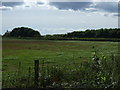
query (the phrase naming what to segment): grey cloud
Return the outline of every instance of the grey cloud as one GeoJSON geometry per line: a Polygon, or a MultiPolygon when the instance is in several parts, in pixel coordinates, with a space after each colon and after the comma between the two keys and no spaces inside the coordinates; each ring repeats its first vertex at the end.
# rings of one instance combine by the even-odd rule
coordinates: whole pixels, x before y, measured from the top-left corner
{"type": "MultiPolygon", "coordinates": [[[[116,2],[94,2],[90,1],[92,2],[49,2],[49,5],[54,6],[59,9],[62,10],[67,10],[71,9],[75,11],[79,10],[93,12],[100,11],[113,13],[117,13],[118,11],[118,3],[116,2]]],[[[9,7],[13,7],[24,4],[25,3],[21,1],[23,0],[19,0],[22,2],[2,2],[2,6],[9,7]]],[[[37,4],[41,5],[45,3],[42,2],[37,2],[37,4]]],[[[119,11],[120,13],[120,10],[119,11]]]]}
{"type": "Polygon", "coordinates": [[[2,2],[2,6],[11,7],[15,7],[15,6],[24,4],[24,2],[2,2]]]}
{"type": "Polygon", "coordinates": [[[118,4],[118,13],[120,13],[120,1],[118,4]]]}
{"type": "Polygon", "coordinates": [[[95,2],[97,3],[93,2],[50,2],[49,4],[52,6],[54,6],[59,9],[68,10],[70,9],[75,10],[81,10],[95,12],[96,11],[100,11],[114,13],[118,12],[118,3],[116,2],[95,2]]]}
{"type": "Polygon", "coordinates": [[[118,3],[116,2],[98,2],[100,3],[96,3],[95,7],[94,5],[93,7],[99,10],[101,10],[107,12],[114,13],[118,12],[118,3]]]}
{"type": "Polygon", "coordinates": [[[41,5],[45,3],[41,2],[37,2],[37,4],[40,4],[41,5]]]}
{"type": "Polygon", "coordinates": [[[81,10],[89,7],[92,3],[93,2],[50,2],[49,4],[52,6],[54,6],[58,8],[58,9],[69,10],[69,9],[76,10],[81,10]]]}
{"type": "Polygon", "coordinates": [[[24,2],[2,2],[2,5],[0,6],[0,10],[7,11],[8,10],[12,10],[14,8],[12,7],[18,6],[24,4],[24,2]]]}

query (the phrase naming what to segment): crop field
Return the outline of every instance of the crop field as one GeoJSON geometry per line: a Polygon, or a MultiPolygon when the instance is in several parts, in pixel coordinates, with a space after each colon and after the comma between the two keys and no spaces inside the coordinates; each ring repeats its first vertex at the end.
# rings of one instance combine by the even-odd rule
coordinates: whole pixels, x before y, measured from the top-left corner
{"type": "MultiPolygon", "coordinates": [[[[22,76],[29,75],[30,70],[31,68],[31,74],[34,70],[34,60],[39,60],[40,64],[40,69],[44,61],[44,67],[50,69],[48,65],[51,65],[51,67],[55,65],[59,66],[59,71],[62,70],[59,73],[59,75],[63,75],[63,73],[67,73],[63,76],[67,75],[73,75],[69,77],[70,78],[60,77],[65,79],[60,81],[63,82],[65,82],[60,84],[63,87],[73,87],[80,86],[80,85],[84,87],[98,87],[95,85],[97,85],[103,88],[110,86],[113,82],[118,83],[114,80],[116,80],[119,78],[113,80],[112,78],[111,83],[105,83],[110,81],[104,80],[107,78],[106,74],[102,74],[98,73],[101,75],[102,81],[100,81],[101,85],[98,84],[94,85],[95,82],[89,83],[87,82],[90,82],[90,78],[86,81],[81,80],[82,84],[77,81],[80,78],[82,78],[82,76],[79,77],[79,74],[74,75],[73,76],[74,70],[80,69],[79,70],[80,75],[83,74],[83,77],[84,78],[88,78],[84,76],[85,74],[86,76],[85,72],[84,75],[82,72],[87,71],[88,72],[90,67],[87,66],[87,64],[93,61],[92,59],[94,58],[93,56],[94,52],[102,63],[102,59],[104,55],[104,59],[111,64],[113,64],[110,62],[112,54],[114,56],[118,54],[118,42],[112,42],[88,41],[64,41],[36,40],[8,39],[3,39],[2,46],[3,44],[2,57],[2,61],[3,81],[3,88],[11,88],[24,87],[35,87],[31,84],[34,83],[29,81],[29,85],[27,82],[27,85],[23,84],[25,80],[25,79],[19,82],[17,80],[14,84],[14,80],[16,80],[22,78],[22,76]],[[83,71],[80,70],[86,65],[88,68],[84,68],[83,71]],[[83,67],[78,67],[82,64],[80,63],[83,63],[83,67]],[[13,84],[9,82],[11,82],[12,79],[13,84]],[[77,79],[77,80],[74,79],[78,78],[77,79]],[[104,83],[105,85],[105,86],[103,85],[104,83]],[[73,70],[73,74],[72,72],[73,70]],[[19,71],[19,75],[18,73],[19,71]],[[84,86],[83,84],[84,82],[84,86]]],[[[53,85],[55,87],[59,87],[59,84],[54,81],[54,83],[48,85],[48,83],[44,85],[40,85],[40,87],[53,87],[50,85],[53,85]]],[[[44,72],[46,73],[51,70],[46,71],[46,69],[41,69],[43,70],[39,73],[44,72]]],[[[110,69],[107,68],[106,71],[108,70],[108,73],[110,69]]],[[[110,66],[112,66],[113,65],[108,65],[110,66]]],[[[106,64],[107,66],[108,64],[108,63],[106,64]]],[[[110,76],[108,76],[108,77],[112,77],[110,76]]],[[[115,85],[111,86],[114,87],[114,86],[115,85]]]]}

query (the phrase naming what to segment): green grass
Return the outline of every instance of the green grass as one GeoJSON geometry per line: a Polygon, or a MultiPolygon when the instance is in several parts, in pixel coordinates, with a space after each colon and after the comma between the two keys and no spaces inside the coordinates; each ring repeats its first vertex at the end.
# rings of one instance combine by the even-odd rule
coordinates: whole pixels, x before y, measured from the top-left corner
{"type": "MultiPolygon", "coordinates": [[[[85,63],[87,62],[91,62],[92,58],[92,53],[95,51],[97,51],[97,55],[101,58],[104,54],[108,61],[110,58],[111,54],[117,54],[118,52],[118,42],[111,42],[85,41],[59,41],[35,40],[26,40],[8,39],[3,39],[3,49],[2,53],[3,53],[2,59],[3,66],[2,64],[3,70],[3,76],[5,75],[12,74],[17,70],[19,69],[19,64],[21,61],[21,69],[24,74],[27,72],[28,72],[29,67],[32,67],[33,69],[34,64],[34,60],[39,59],[41,64],[42,63],[44,59],[44,62],[45,64],[58,65],[62,67],[65,67],[69,69],[73,70],[77,68],[77,64],[85,63]],[[68,65],[71,64],[73,65],[68,65]]],[[[7,77],[3,77],[3,81],[5,78],[7,77]]],[[[9,85],[8,85],[9,87],[11,86],[9,85]]],[[[83,70],[85,70],[84,68],[83,70]]],[[[6,86],[7,88],[7,85],[6,86]]]]}
{"type": "MultiPolygon", "coordinates": [[[[97,49],[99,55],[106,55],[109,59],[109,57],[111,54],[112,53],[117,53],[118,51],[118,43],[116,42],[100,42],[82,41],[28,41],[20,40],[22,41],[14,40],[3,40],[3,66],[5,62],[5,64],[9,64],[8,67],[10,70],[9,66],[10,67],[14,67],[10,69],[15,69],[16,69],[19,62],[21,62],[23,66],[23,68],[25,68],[29,66],[33,65],[34,60],[37,59],[41,60],[44,59],[45,61],[49,61],[59,63],[63,63],[65,64],[73,61],[74,59],[77,62],[85,61],[89,61],[91,58],[93,50],[93,46],[97,49]]],[[[4,70],[7,71],[8,71],[8,69],[4,70]]],[[[4,69],[4,66],[3,67],[4,69]]]]}

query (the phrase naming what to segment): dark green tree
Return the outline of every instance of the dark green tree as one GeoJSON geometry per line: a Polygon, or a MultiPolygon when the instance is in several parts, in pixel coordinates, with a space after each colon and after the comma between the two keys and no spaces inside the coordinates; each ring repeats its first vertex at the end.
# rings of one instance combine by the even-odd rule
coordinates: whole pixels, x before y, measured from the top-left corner
{"type": "Polygon", "coordinates": [[[17,27],[19,28],[14,28],[11,32],[7,32],[2,36],[11,37],[40,37],[41,36],[39,32],[27,27],[17,27]]]}

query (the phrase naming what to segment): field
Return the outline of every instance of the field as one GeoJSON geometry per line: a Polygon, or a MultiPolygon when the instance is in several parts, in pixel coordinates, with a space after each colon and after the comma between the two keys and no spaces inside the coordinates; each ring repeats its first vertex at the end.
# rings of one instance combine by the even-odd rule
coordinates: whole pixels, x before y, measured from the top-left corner
{"type": "MultiPolygon", "coordinates": [[[[11,77],[14,82],[14,79],[12,78],[15,78],[16,72],[20,71],[23,73],[19,73],[19,76],[23,75],[27,75],[28,71],[29,72],[30,67],[32,72],[34,68],[34,60],[39,60],[40,62],[40,66],[42,66],[43,61],[44,63],[48,68],[48,65],[54,66],[55,65],[59,66],[59,72],[60,70],[63,72],[58,75],[64,73],[64,70],[68,76],[72,74],[68,72],[69,70],[73,71],[79,68],[80,71],[81,69],[81,67],[79,67],[81,64],[86,65],[91,62],[94,57],[93,53],[96,54],[97,57],[99,57],[99,60],[103,60],[103,56],[108,63],[111,59],[112,54],[113,56],[117,55],[118,51],[118,42],[114,42],[92,41],[63,41],[37,40],[31,40],[13,39],[3,39],[2,45],[3,45],[2,57],[2,61],[3,79],[3,88],[18,87],[27,87],[27,86],[21,85],[21,83],[20,82],[18,86],[13,84],[10,85],[9,83],[11,77]]],[[[83,68],[83,73],[86,69],[87,73],[89,71],[87,68],[83,68]]],[[[91,84],[90,83],[91,87],[97,87],[95,85],[91,84]]],[[[63,87],[68,87],[69,85],[65,85],[65,83],[64,83],[63,87]]],[[[82,85],[85,87],[86,86],[90,87],[87,83],[86,85],[82,85]]],[[[106,73],[105,75],[102,74],[104,77],[101,78],[107,78],[107,76],[105,77],[106,73]]],[[[104,85],[100,85],[101,88],[105,87],[104,85]]],[[[64,79],[64,81],[68,83],[67,80],[64,79]]],[[[108,82],[103,80],[104,82],[101,84],[108,82]]],[[[70,83],[76,80],[73,79],[70,83]]],[[[32,87],[32,85],[30,86],[29,84],[28,88],[29,87],[32,87]]],[[[74,76],[72,78],[72,75],[69,79],[73,78],[74,76]]],[[[41,69],[43,70],[42,72],[46,69],[41,69]]],[[[56,86],[56,88],[58,84],[57,82],[56,86]]],[[[44,85],[41,87],[45,87],[44,85]]],[[[78,75],[79,77],[79,74],[75,74],[78,75]]],[[[115,81],[116,79],[112,80],[115,81]]],[[[74,86],[72,83],[71,85],[74,86]]],[[[91,80],[86,81],[87,82],[91,80]]],[[[108,65],[111,66],[113,65],[108,65]]],[[[84,73],[83,76],[85,75],[84,73]]],[[[19,83],[14,83],[17,84],[19,83]]]]}

